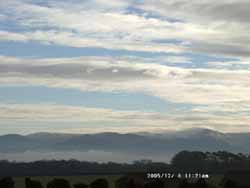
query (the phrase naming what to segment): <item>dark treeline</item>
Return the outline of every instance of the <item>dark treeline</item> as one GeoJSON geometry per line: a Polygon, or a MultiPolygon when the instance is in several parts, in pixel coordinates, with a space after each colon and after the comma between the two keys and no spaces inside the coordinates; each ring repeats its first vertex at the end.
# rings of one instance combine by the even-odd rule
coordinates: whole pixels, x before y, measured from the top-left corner
{"type": "Polygon", "coordinates": [[[233,170],[245,170],[249,171],[250,169],[250,155],[248,155],[240,153],[236,154],[224,151],[212,152],[206,152],[192,151],[194,152],[187,151],[183,151],[178,153],[177,153],[173,158],[171,162],[171,168],[178,171],[194,171],[207,172],[211,174],[215,173],[219,173],[223,174],[226,172],[233,170]]]}
{"type": "MultiPolygon", "coordinates": [[[[75,183],[72,187],[70,183],[68,180],[61,178],[56,178],[50,181],[46,184],[46,188],[72,188],[70,187],[77,188],[109,188],[109,183],[106,179],[100,178],[95,180],[91,183],[88,185],[89,184],[79,183],[75,183]]],[[[25,178],[25,188],[45,188],[40,181],[36,180],[32,180],[31,178],[25,178]]],[[[14,180],[10,177],[6,177],[1,179],[0,180],[0,187],[3,188],[16,188],[14,180]]]]}
{"type": "MultiPolygon", "coordinates": [[[[115,188],[215,188],[212,184],[203,179],[199,179],[191,182],[185,179],[175,179],[170,181],[168,180],[150,180],[142,179],[139,177],[131,177],[125,176],[118,179],[114,182],[115,188]]],[[[77,183],[71,184],[68,180],[61,178],[56,178],[51,180],[47,183],[42,183],[38,180],[34,180],[30,178],[25,178],[25,188],[111,188],[110,184],[107,180],[103,178],[99,178],[93,181],[89,184],[81,183],[77,183]]],[[[11,177],[7,177],[0,180],[0,184],[1,188],[16,188],[15,183],[11,177]]],[[[231,181],[226,184],[222,184],[221,188],[241,188],[234,185],[231,181]]]]}
{"type": "Polygon", "coordinates": [[[125,164],[109,162],[108,163],[86,162],[79,161],[75,160],[48,160],[50,161],[42,160],[44,161],[28,162],[18,162],[0,161],[0,176],[58,176],[67,175],[65,176],[72,175],[84,175],[88,174],[89,175],[93,174],[95,175],[102,174],[100,175],[107,174],[121,174],[139,172],[145,172],[152,169],[159,171],[165,170],[166,169],[170,169],[170,165],[165,163],[156,163],[149,161],[137,161],[132,164],[125,164]]]}
{"type": "Polygon", "coordinates": [[[235,154],[223,151],[214,152],[182,151],[175,155],[172,160],[170,164],[164,163],[154,162],[146,160],[137,161],[132,164],[124,164],[109,162],[110,163],[83,162],[75,160],[60,160],[40,161],[25,163],[27,162],[18,162],[0,161],[0,176],[43,176],[74,175],[99,174],[122,174],[140,172],[144,173],[147,172],[168,172],[172,171],[185,172],[196,172],[219,173],[223,174],[228,171],[234,169],[250,169],[250,157],[241,153],[235,154]]]}

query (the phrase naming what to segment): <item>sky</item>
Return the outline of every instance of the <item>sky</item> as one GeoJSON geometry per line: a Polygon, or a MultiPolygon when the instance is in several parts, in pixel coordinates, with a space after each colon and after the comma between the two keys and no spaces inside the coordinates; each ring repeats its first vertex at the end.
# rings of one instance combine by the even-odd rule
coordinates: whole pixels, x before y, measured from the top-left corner
{"type": "Polygon", "coordinates": [[[181,130],[191,128],[207,128],[225,132],[250,132],[250,21],[250,0],[103,0],[69,0],[65,1],[49,0],[0,0],[0,134],[8,134],[12,133],[25,134],[40,132],[92,133],[99,132],[152,132],[181,130]]]}

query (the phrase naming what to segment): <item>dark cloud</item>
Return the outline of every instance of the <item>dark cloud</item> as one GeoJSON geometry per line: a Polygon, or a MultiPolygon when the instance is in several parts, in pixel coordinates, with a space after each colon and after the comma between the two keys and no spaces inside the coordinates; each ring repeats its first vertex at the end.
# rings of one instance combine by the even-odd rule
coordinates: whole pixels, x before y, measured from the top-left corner
{"type": "Polygon", "coordinates": [[[77,79],[101,80],[111,80],[115,81],[141,79],[153,78],[154,76],[147,73],[148,69],[135,69],[127,67],[123,67],[112,65],[106,67],[102,67],[93,65],[77,64],[68,64],[64,64],[46,65],[38,65],[16,64],[0,64],[0,75],[10,76],[23,76],[21,75],[49,78],[54,77],[58,78],[77,79]]]}
{"type": "Polygon", "coordinates": [[[246,46],[239,45],[235,44],[223,44],[219,42],[221,41],[215,42],[207,42],[202,41],[198,42],[193,42],[191,46],[190,47],[191,51],[196,52],[208,53],[210,54],[227,56],[236,57],[249,57],[250,55],[250,48],[249,48],[246,46]]]}

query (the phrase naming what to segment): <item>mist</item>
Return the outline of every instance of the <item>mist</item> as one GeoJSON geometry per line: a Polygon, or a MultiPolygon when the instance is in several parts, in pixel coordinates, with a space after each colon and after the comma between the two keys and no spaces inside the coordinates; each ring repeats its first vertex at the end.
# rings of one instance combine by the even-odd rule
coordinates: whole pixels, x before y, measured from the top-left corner
{"type": "Polygon", "coordinates": [[[4,160],[22,162],[29,162],[41,160],[68,160],[73,159],[81,161],[86,161],[107,162],[128,163],[132,163],[137,160],[147,159],[150,160],[157,162],[169,162],[172,157],[174,154],[155,155],[151,154],[145,155],[141,154],[135,154],[120,152],[111,152],[101,151],[91,150],[86,152],[76,151],[72,152],[72,151],[57,152],[45,151],[47,152],[33,151],[18,152],[12,153],[0,153],[0,160],[4,160]]]}

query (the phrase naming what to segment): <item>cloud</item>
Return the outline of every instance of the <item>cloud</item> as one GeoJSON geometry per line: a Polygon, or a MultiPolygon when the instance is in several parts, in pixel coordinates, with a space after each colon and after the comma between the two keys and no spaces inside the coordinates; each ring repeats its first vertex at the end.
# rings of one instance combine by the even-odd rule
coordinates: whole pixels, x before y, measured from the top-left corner
{"type": "Polygon", "coordinates": [[[148,79],[154,79],[161,78],[161,76],[170,76],[173,74],[176,76],[184,74],[183,70],[176,68],[172,68],[170,66],[167,70],[165,66],[158,64],[147,63],[133,62],[133,59],[127,58],[95,57],[66,58],[50,59],[22,59],[7,57],[1,57],[2,60],[0,64],[0,75],[13,77],[18,76],[27,76],[41,78],[52,78],[73,79],[98,81],[119,81],[140,80],[144,81],[148,79]],[[171,68],[174,71],[175,72],[171,72],[171,68]]]}
{"type": "Polygon", "coordinates": [[[223,0],[219,1],[213,0],[205,0],[201,1],[195,0],[188,1],[184,0],[177,0],[179,1],[173,0],[167,1],[161,0],[156,3],[150,0],[145,0],[143,4],[140,4],[140,7],[144,7],[146,9],[159,12],[166,15],[175,17],[179,19],[189,20],[204,23],[204,21],[223,21],[244,22],[248,23],[247,17],[249,17],[250,15],[248,8],[250,4],[248,0],[223,0]]]}
{"type": "MultiPolygon", "coordinates": [[[[36,105],[24,104],[0,104],[0,112],[1,124],[6,124],[12,127],[17,127],[24,124],[23,129],[30,129],[24,131],[27,132],[42,131],[46,125],[51,131],[79,133],[80,132],[88,133],[95,132],[105,132],[110,131],[121,132],[154,131],[152,132],[175,130],[179,130],[194,127],[205,127],[227,132],[234,131],[240,131],[241,129],[238,125],[246,126],[249,121],[249,117],[245,117],[239,116],[235,117],[221,116],[210,114],[205,114],[201,113],[196,110],[196,113],[171,114],[167,113],[155,113],[135,111],[116,111],[111,109],[101,108],[92,108],[47,104],[36,105]],[[31,131],[29,125],[33,127],[31,131]],[[39,124],[39,128],[35,126],[39,124]]],[[[249,132],[249,127],[245,127],[249,132]]]]}
{"type": "Polygon", "coordinates": [[[214,55],[222,55],[234,57],[240,57],[242,58],[249,57],[250,49],[250,47],[246,46],[245,46],[242,44],[223,44],[219,42],[214,42],[210,43],[210,42],[205,43],[201,42],[195,42],[194,44],[193,42],[192,50],[197,52],[208,53],[208,54],[211,53],[212,50],[214,55]]]}
{"type": "Polygon", "coordinates": [[[90,37],[86,37],[80,36],[72,32],[65,31],[61,32],[55,30],[43,31],[37,30],[39,31],[19,33],[4,31],[0,31],[0,40],[5,41],[31,42],[39,42],[43,44],[50,45],[58,45],[74,47],[80,48],[81,47],[89,47],[102,48],[116,50],[142,51],[145,52],[163,52],[180,53],[185,51],[185,46],[180,46],[173,44],[160,44],[143,41],[121,40],[117,38],[108,38],[90,37]]]}
{"type": "Polygon", "coordinates": [[[4,13],[10,16],[10,20],[21,27],[29,28],[35,31],[29,32],[16,33],[5,31],[1,31],[1,40],[8,40],[13,37],[13,40],[26,39],[26,41],[34,41],[78,47],[95,47],[113,49],[121,49],[137,51],[160,52],[175,52],[175,53],[183,51],[184,46],[178,46],[174,44],[160,44],[152,42],[151,38],[156,38],[160,33],[155,29],[146,28],[149,27],[163,27],[167,24],[161,23],[155,19],[148,19],[134,15],[126,14],[118,12],[103,12],[90,9],[86,10],[85,9],[76,11],[74,6],[70,5],[66,7],[55,4],[53,7],[42,7],[37,5],[13,1],[16,3],[8,3],[2,8],[4,13]]]}
{"type": "Polygon", "coordinates": [[[189,29],[186,29],[187,33],[191,31],[195,34],[192,38],[185,32],[183,37],[190,41],[192,44],[191,49],[196,52],[199,51],[204,53],[239,57],[249,56],[249,49],[247,43],[249,43],[250,39],[246,31],[250,29],[250,25],[247,18],[250,16],[248,9],[249,5],[249,1],[243,0],[224,0],[220,1],[210,0],[199,1],[195,0],[190,1],[184,0],[177,0],[165,1],[161,0],[156,2],[149,0],[147,0],[137,6],[145,11],[149,11],[164,17],[174,18],[178,20],[182,20],[189,29]]]}
{"type": "MultiPolygon", "coordinates": [[[[25,126],[33,126],[38,123],[41,129],[45,126],[55,124],[58,130],[71,132],[80,131],[97,132],[104,130],[124,132],[139,131],[149,131],[172,130],[195,127],[203,127],[215,129],[228,132],[237,131],[248,130],[250,100],[249,99],[250,71],[245,69],[234,70],[226,69],[198,69],[175,67],[169,66],[166,64],[158,64],[152,63],[152,58],[124,57],[94,57],[60,58],[34,59],[9,57],[0,56],[0,84],[3,86],[17,86],[19,85],[57,87],[58,88],[72,88],[84,91],[125,92],[141,92],[159,97],[164,100],[169,101],[180,106],[166,112],[156,113],[133,111],[118,111],[110,109],[105,109],[67,106],[48,104],[31,105],[27,104],[0,104],[0,118],[2,123],[12,126],[18,126],[17,124],[25,126]],[[67,125],[61,126],[61,123],[75,125],[70,128],[67,125]],[[187,104],[190,108],[184,108],[187,104]]],[[[249,64],[246,62],[230,62],[236,63],[249,64]]],[[[32,130],[41,130],[36,128],[32,128],[32,130]]],[[[162,59],[170,59],[163,56],[162,59]]]]}
{"type": "Polygon", "coordinates": [[[17,1],[12,1],[0,6],[4,16],[8,17],[9,22],[21,28],[21,32],[5,31],[1,31],[0,36],[0,40],[35,41],[44,43],[64,45],[78,47],[92,47],[112,49],[122,49],[134,51],[159,52],[171,52],[175,53],[188,52],[198,52],[206,53],[210,55],[218,55],[234,57],[249,57],[249,45],[250,38],[246,31],[250,29],[250,25],[245,21],[249,14],[246,8],[249,2],[243,1],[222,1],[218,2],[204,1],[157,1],[157,3],[147,0],[143,3],[137,3],[133,1],[112,1],[108,3],[101,0],[84,2],[78,1],[77,6],[72,1],[61,3],[57,1],[48,1],[46,6],[42,6],[30,1],[21,2],[17,1]],[[129,13],[129,7],[137,8],[146,13],[144,14],[129,13]],[[184,42],[177,44],[173,42],[162,43],[158,40],[179,40],[184,42]],[[151,12],[160,15],[157,17],[150,16],[151,12]],[[173,22],[171,19],[180,20],[173,22]]]}
{"type": "Polygon", "coordinates": [[[0,65],[0,83],[3,85],[43,85],[51,87],[74,88],[85,91],[128,92],[142,92],[162,98],[162,99],[176,103],[185,103],[199,105],[215,105],[219,102],[249,101],[249,97],[250,71],[242,69],[236,70],[223,69],[219,70],[215,69],[188,68],[175,67],[166,65],[144,62],[145,58],[141,58],[122,57],[118,58],[112,57],[90,57],[43,59],[25,59],[6,57],[2,57],[0,65]]]}
{"type": "Polygon", "coordinates": [[[250,66],[250,60],[248,59],[243,59],[239,61],[215,61],[207,62],[208,67],[210,67],[218,69],[226,69],[241,70],[239,69],[244,70],[249,70],[250,66]]]}
{"type": "Polygon", "coordinates": [[[28,37],[24,35],[17,33],[10,32],[4,31],[0,31],[0,40],[5,41],[5,40],[8,41],[17,41],[26,42],[28,39],[28,37]]]}

